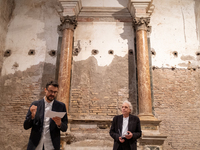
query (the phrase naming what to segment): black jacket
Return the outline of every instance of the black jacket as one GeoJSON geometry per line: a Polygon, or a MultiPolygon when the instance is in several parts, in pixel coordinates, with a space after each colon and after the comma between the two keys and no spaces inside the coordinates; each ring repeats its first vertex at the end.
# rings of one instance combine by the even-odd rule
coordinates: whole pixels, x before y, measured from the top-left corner
{"type": "MultiPolygon", "coordinates": [[[[45,107],[44,99],[41,100],[33,102],[30,107],[33,105],[37,106],[37,111],[34,119],[32,121],[31,116],[31,114],[30,109],[29,109],[24,122],[24,129],[28,130],[26,129],[32,128],[30,136],[28,145],[27,150],[35,150],[40,141],[43,130],[44,115],[45,107]]],[[[61,126],[59,129],[52,119],[50,119],[50,132],[52,143],[55,149],[56,150],[60,150],[60,130],[64,132],[66,131],[68,127],[67,124],[68,123],[67,112],[64,117],[60,120],[62,121],[61,126]]],[[[56,100],[54,100],[52,107],[52,111],[62,112],[66,112],[66,108],[65,104],[56,100]]]]}
{"type": "MultiPolygon", "coordinates": [[[[141,137],[141,132],[142,132],[141,130],[140,121],[138,117],[137,116],[129,115],[128,130],[129,131],[133,134],[133,136],[130,140],[129,138],[128,141],[130,145],[131,150],[137,150],[137,139],[141,137]]],[[[112,125],[110,129],[110,136],[114,139],[114,143],[113,150],[117,150],[119,146],[122,143],[119,141],[120,133],[118,133],[122,131],[123,117],[123,115],[117,115],[119,116],[115,116],[113,119],[112,125]]]]}

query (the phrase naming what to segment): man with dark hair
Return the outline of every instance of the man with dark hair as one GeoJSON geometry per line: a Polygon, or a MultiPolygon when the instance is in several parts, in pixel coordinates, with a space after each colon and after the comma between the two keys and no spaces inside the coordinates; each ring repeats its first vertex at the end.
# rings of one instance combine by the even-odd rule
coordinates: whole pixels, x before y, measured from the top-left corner
{"type": "Polygon", "coordinates": [[[49,110],[55,111],[58,112],[66,112],[66,107],[64,103],[60,102],[55,99],[57,95],[59,85],[55,82],[52,81],[46,84],[45,92],[45,96],[42,100],[36,101],[33,102],[30,107],[26,116],[26,118],[24,122],[24,129],[28,130],[26,129],[32,128],[30,136],[28,145],[27,150],[60,150],[60,130],[64,132],[68,129],[67,123],[68,123],[67,113],[65,114],[63,118],[57,117],[50,118],[45,115],[49,110]]]}
{"type": "Polygon", "coordinates": [[[130,102],[126,100],[126,101],[123,102],[121,110],[122,110],[122,115],[115,116],[113,119],[112,125],[110,129],[110,136],[114,139],[114,143],[113,150],[137,150],[137,139],[141,137],[141,132],[142,134],[140,123],[140,121],[138,117],[130,114],[132,110],[132,106],[130,102]]]}

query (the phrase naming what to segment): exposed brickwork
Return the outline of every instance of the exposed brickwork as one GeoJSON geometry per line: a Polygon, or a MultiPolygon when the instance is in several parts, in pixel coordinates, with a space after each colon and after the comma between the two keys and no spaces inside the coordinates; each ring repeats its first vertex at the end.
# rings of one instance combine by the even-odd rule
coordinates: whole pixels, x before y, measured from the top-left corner
{"type": "Polygon", "coordinates": [[[2,76],[0,82],[1,99],[0,100],[0,113],[1,117],[0,126],[0,149],[4,150],[11,149],[15,150],[16,149],[25,149],[28,141],[30,130],[23,130],[23,124],[25,117],[30,105],[32,102],[42,98],[44,96],[43,91],[44,86],[42,86],[43,82],[44,81],[52,79],[55,75],[51,73],[54,69],[52,64],[51,70],[49,70],[50,73],[47,77],[48,72],[43,72],[44,67],[44,63],[40,63],[39,65],[32,66],[23,72],[19,71],[15,72],[15,74],[11,74],[6,76],[2,76]]]}
{"type": "MultiPolygon", "coordinates": [[[[109,119],[118,114],[121,114],[120,109],[121,109],[121,105],[124,100],[129,98],[129,87],[136,91],[135,87],[131,87],[133,84],[129,82],[128,57],[127,56],[123,57],[116,57],[109,66],[102,67],[98,66],[95,58],[91,57],[86,60],[77,62],[73,62],[71,89],[70,106],[69,110],[71,115],[76,118],[85,118],[83,117],[92,118],[100,118],[109,119]]],[[[136,95],[133,95],[130,101],[136,106],[136,95]]],[[[134,113],[136,108],[134,106],[134,113]]],[[[135,72],[131,73],[134,74],[135,72]]]]}
{"type": "Polygon", "coordinates": [[[93,93],[91,89],[91,91],[86,89],[87,88],[81,87],[83,88],[79,90],[77,89],[72,90],[71,102],[70,109],[70,114],[77,116],[75,117],[90,115],[91,118],[95,115],[107,117],[108,116],[116,116],[114,115],[118,114],[118,108],[117,106],[118,102],[117,97],[118,97],[117,93],[113,93],[112,95],[104,96],[103,99],[100,99],[98,95],[100,94],[98,93],[93,93]]]}
{"type": "Polygon", "coordinates": [[[153,72],[153,82],[154,104],[155,114],[158,119],[162,120],[160,127],[160,132],[168,137],[164,144],[164,150],[195,150],[199,149],[200,145],[199,141],[200,137],[200,96],[199,98],[200,92],[200,69],[195,70],[197,71],[191,70],[177,69],[173,70],[169,69],[155,69],[153,72]]]}

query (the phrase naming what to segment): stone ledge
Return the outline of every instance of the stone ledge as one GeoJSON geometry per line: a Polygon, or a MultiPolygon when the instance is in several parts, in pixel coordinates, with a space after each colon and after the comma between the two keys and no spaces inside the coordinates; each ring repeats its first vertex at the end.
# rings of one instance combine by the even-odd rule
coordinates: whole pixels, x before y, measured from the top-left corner
{"type": "Polygon", "coordinates": [[[167,136],[163,135],[145,135],[143,134],[141,138],[139,140],[140,145],[163,145],[164,141],[166,140],[167,136]]]}
{"type": "Polygon", "coordinates": [[[94,119],[84,118],[86,119],[80,118],[69,118],[68,120],[70,123],[74,121],[78,121],[91,122],[112,122],[112,119],[94,119]]]}

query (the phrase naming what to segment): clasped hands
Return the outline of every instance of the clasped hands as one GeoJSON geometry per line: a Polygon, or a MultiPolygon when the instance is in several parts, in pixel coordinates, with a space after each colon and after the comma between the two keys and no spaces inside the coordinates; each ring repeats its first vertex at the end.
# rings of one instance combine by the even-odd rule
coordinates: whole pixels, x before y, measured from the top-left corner
{"type": "MultiPolygon", "coordinates": [[[[128,134],[126,135],[125,136],[126,139],[131,139],[133,135],[130,131],[127,131],[128,134]]],[[[123,137],[119,137],[119,141],[122,143],[126,140],[121,138],[123,137]]]]}
{"type": "MultiPolygon", "coordinates": [[[[35,117],[35,115],[37,111],[37,106],[33,105],[30,107],[31,117],[33,120],[35,117]]],[[[59,117],[53,117],[52,119],[56,124],[59,128],[61,125],[61,118],[59,117]]]]}

